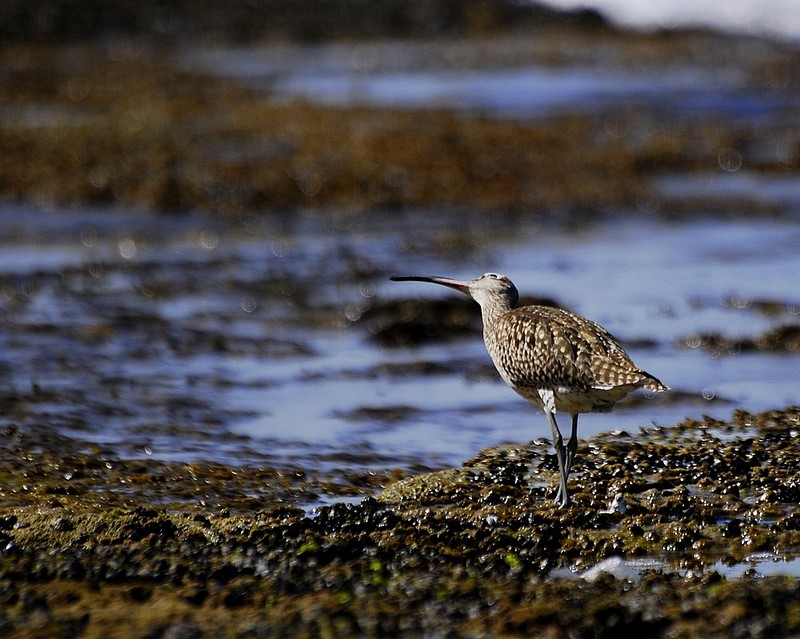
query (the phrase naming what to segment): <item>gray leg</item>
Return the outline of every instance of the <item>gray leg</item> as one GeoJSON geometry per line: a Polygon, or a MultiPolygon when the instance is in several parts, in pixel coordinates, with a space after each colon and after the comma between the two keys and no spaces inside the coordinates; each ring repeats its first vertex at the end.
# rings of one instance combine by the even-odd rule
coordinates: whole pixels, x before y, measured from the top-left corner
{"type": "Polygon", "coordinates": [[[574,414],[572,417],[572,422],[571,435],[566,447],[566,459],[565,468],[567,477],[569,476],[572,465],[577,449],[577,430],[578,414],[574,414]]]}
{"type": "Polygon", "coordinates": [[[552,429],[553,443],[556,453],[560,475],[560,481],[558,490],[556,494],[555,500],[562,508],[568,505],[570,501],[567,488],[567,475],[568,471],[566,467],[567,459],[567,448],[563,443],[563,439],[555,419],[555,416],[550,410],[545,413],[552,429]]]}

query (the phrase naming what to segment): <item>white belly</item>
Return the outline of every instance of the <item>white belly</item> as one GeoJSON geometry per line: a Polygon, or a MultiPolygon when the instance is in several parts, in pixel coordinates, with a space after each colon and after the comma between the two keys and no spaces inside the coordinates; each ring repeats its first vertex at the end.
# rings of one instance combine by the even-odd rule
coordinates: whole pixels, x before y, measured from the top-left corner
{"type": "Polygon", "coordinates": [[[610,389],[591,389],[587,391],[580,391],[566,387],[560,387],[553,389],[522,389],[514,387],[515,391],[540,409],[547,411],[551,410],[572,415],[581,413],[602,412],[611,412],[616,404],[636,387],[617,387],[610,389]]]}

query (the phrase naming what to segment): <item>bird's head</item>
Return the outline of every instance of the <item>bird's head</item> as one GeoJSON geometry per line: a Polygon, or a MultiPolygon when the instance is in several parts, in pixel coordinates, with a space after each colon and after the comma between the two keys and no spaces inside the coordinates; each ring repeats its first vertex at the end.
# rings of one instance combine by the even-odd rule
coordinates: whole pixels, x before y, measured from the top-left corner
{"type": "Polygon", "coordinates": [[[482,308],[498,307],[503,310],[514,308],[519,300],[518,290],[508,277],[495,273],[489,272],[471,280],[459,280],[447,277],[429,276],[391,276],[392,281],[418,281],[435,283],[449,287],[471,296],[482,308]]]}

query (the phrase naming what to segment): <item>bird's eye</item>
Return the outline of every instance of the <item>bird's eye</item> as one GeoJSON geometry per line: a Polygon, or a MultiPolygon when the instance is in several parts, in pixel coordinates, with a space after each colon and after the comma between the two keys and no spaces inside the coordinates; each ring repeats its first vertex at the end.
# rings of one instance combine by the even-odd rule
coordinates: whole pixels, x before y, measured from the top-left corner
{"type": "Polygon", "coordinates": [[[499,277],[499,275],[495,273],[488,273],[484,276],[493,279],[498,279],[499,277]]]}

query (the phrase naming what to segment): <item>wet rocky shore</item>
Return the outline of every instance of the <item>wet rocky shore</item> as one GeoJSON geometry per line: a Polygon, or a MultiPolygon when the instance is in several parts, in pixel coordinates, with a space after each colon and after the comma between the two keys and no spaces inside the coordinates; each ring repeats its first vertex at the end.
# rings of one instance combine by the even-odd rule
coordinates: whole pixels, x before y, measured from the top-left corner
{"type": "Polygon", "coordinates": [[[757,556],[763,561],[796,560],[800,539],[797,504],[800,499],[799,407],[752,415],[738,410],[729,421],[689,420],[674,427],[604,435],[581,443],[575,470],[575,506],[562,511],[552,504],[556,463],[546,440],[485,450],[459,468],[405,477],[352,478],[351,484],[326,489],[342,501],[308,511],[296,505],[297,496],[320,489],[314,478],[297,472],[123,459],[78,440],[6,431],[0,458],[3,485],[0,494],[0,603],[3,636],[170,637],[241,636],[616,636],[622,628],[648,636],[789,637],[800,631],[800,586],[796,578],[760,576],[758,565],[736,578],[726,578],[725,569],[757,556]]]}

